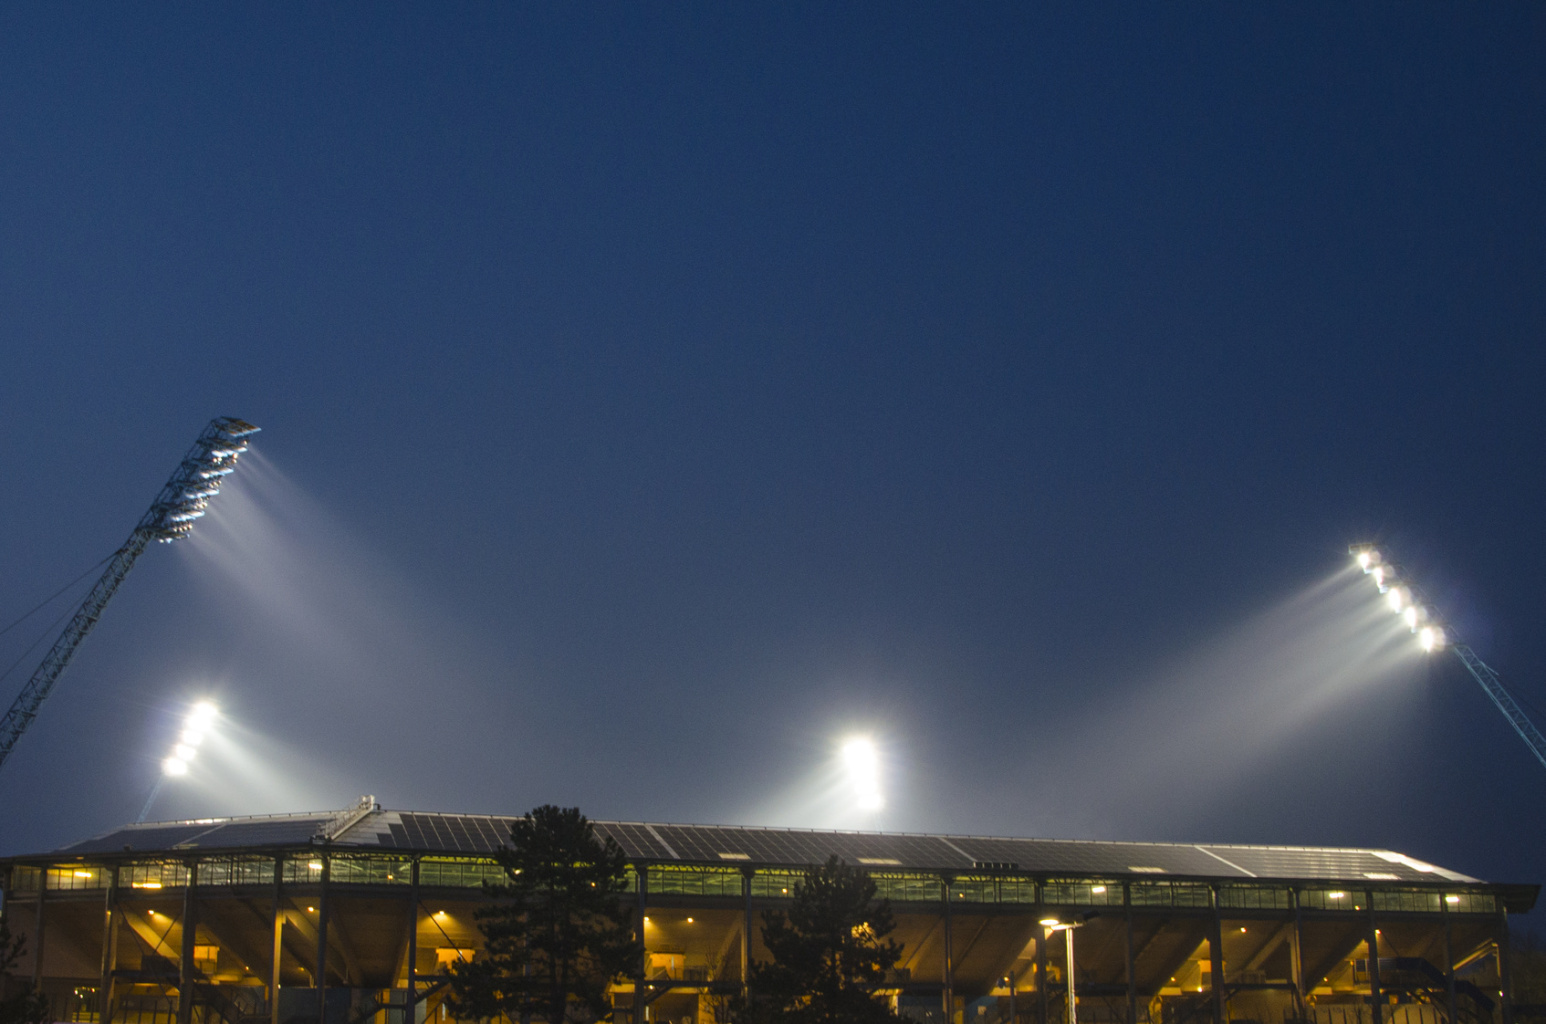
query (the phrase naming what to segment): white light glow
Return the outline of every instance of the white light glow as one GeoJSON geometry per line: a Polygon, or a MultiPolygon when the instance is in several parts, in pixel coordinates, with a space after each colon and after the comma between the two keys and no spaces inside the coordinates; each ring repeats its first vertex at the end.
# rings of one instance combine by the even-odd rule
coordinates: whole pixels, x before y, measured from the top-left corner
{"type": "Polygon", "coordinates": [[[184,744],[176,744],[173,749],[173,755],[175,758],[185,762],[190,762],[194,760],[197,754],[196,749],[191,746],[184,744]]]}
{"type": "Polygon", "coordinates": [[[193,706],[187,717],[187,722],[190,728],[204,729],[218,716],[218,707],[210,701],[200,701],[193,706]]]}
{"type": "Polygon", "coordinates": [[[1440,648],[1444,645],[1445,637],[1442,629],[1434,625],[1422,628],[1418,633],[1419,644],[1424,651],[1430,652],[1440,648]]]}
{"type": "Polygon", "coordinates": [[[174,756],[165,759],[162,765],[164,774],[171,776],[181,776],[186,774],[188,770],[188,766],[186,762],[174,756]]]}
{"type": "Polygon", "coordinates": [[[1402,617],[1407,626],[1415,632],[1419,618],[1419,609],[1414,605],[1406,607],[1402,613],[1402,617]]]}
{"type": "Polygon", "coordinates": [[[1399,613],[1403,610],[1407,600],[1407,595],[1405,589],[1400,587],[1393,587],[1387,592],[1386,597],[1387,603],[1392,610],[1399,613]]]}
{"type": "Polygon", "coordinates": [[[881,791],[879,755],[874,744],[869,738],[856,737],[848,740],[843,744],[841,751],[848,787],[859,809],[866,811],[878,811],[884,807],[884,799],[881,791]]]}

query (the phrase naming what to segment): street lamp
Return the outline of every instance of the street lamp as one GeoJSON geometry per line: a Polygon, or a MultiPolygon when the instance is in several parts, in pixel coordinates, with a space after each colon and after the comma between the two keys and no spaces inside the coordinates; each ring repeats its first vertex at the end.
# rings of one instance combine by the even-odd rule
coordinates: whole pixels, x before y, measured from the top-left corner
{"type": "Polygon", "coordinates": [[[1073,930],[1084,925],[1090,919],[1096,916],[1098,912],[1091,912],[1082,921],[1063,923],[1055,918],[1042,919],[1039,923],[1050,932],[1063,931],[1066,945],[1067,1005],[1068,1009],[1067,1024],[1077,1024],[1077,1016],[1075,982],[1075,963],[1073,930]]]}

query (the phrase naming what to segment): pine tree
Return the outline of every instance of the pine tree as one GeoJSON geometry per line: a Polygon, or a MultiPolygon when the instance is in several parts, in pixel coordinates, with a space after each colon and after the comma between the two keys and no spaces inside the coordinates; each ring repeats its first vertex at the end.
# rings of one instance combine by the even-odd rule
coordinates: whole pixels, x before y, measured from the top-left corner
{"type": "Polygon", "coordinates": [[[753,1000],[736,1015],[749,1024],[877,1024],[901,1020],[875,993],[900,958],[902,945],[886,938],[895,927],[888,900],[876,900],[876,885],[867,872],[850,866],[833,855],[822,867],[810,869],[795,890],[789,913],[766,912],[762,933],[772,961],[756,965],[751,981],[753,1000]]]}
{"type": "Polygon", "coordinates": [[[19,935],[13,937],[4,918],[0,916],[0,1024],[44,1024],[49,1018],[47,1003],[43,995],[35,991],[30,981],[22,982],[14,994],[6,998],[11,970],[25,953],[25,938],[19,935]]]}
{"type": "Polygon", "coordinates": [[[634,937],[631,908],[625,899],[626,863],[622,850],[609,838],[602,842],[580,810],[546,805],[534,809],[512,825],[509,843],[494,854],[509,881],[484,886],[493,901],[476,914],[486,945],[471,961],[454,965],[451,976],[451,1003],[458,1018],[485,1020],[504,1014],[511,1020],[539,1019],[554,1024],[572,1020],[610,1020],[606,989],[613,979],[627,974],[638,964],[642,949],[634,937]]]}

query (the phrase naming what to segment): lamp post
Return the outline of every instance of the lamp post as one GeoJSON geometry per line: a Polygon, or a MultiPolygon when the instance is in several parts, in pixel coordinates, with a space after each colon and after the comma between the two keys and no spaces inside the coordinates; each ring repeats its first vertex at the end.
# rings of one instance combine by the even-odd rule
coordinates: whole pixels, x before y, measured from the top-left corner
{"type": "Polygon", "coordinates": [[[1075,982],[1075,963],[1073,930],[1082,926],[1086,921],[1062,923],[1053,917],[1039,922],[1050,932],[1062,931],[1065,937],[1066,951],[1067,1013],[1067,1024],[1077,1024],[1077,1016],[1075,982]]]}

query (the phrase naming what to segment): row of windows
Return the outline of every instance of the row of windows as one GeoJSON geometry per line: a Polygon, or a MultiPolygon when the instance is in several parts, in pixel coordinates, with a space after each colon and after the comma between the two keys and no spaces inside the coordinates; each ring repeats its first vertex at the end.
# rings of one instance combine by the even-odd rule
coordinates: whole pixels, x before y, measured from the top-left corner
{"type": "MultiPolygon", "coordinates": [[[[1119,881],[1050,878],[1042,881],[1023,877],[981,875],[954,878],[949,889],[952,902],[1070,906],[1123,906],[1125,885],[1119,881]]],[[[741,869],[651,866],[648,885],[651,894],[699,897],[735,897],[743,894],[741,869]]],[[[1376,889],[1371,895],[1377,912],[1419,912],[1494,913],[1498,906],[1493,894],[1470,892],[1446,893],[1427,889],[1376,889]]],[[[418,862],[421,886],[474,888],[507,881],[503,870],[494,860],[467,858],[423,858],[418,862]]],[[[412,878],[412,861],[406,858],[332,855],[327,873],[332,884],[408,885],[412,878]]],[[[41,868],[17,866],[11,884],[17,892],[36,892],[40,881],[50,890],[105,889],[111,882],[111,870],[87,864],[41,868]]],[[[199,859],[197,881],[199,886],[264,885],[273,883],[275,860],[256,856],[199,859]]],[[[1213,893],[1206,883],[1147,881],[1126,884],[1132,907],[1209,908],[1213,893]]],[[[938,902],[945,897],[945,885],[938,875],[900,872],[871,872],[880,897],[896,902],[938,902]]],[[[118,867],[118,886],[136,890],[186,887],[190,868],[182,861],[129,862],[118,867]]],[[[1220,885],[1217,891],[1220,908],[1281,911],[1292,908],[1292,889],[1262,885],[1220,885]]],[[[1363,910],[1369,895],[1364,890],[1299,889],[1299,905],[1306,910],[1363,910]]],[[[751,895],[763,898],[788,898],[804,878],[802,871],[757,869],[751,876],[751,895]]],[[[321,857],[282,859],[282,882],[290,884],[319,883],[324,870],[321,857]]],[[[637,873],[629,867],[624,891],[637,892],[637,873]]]]}

